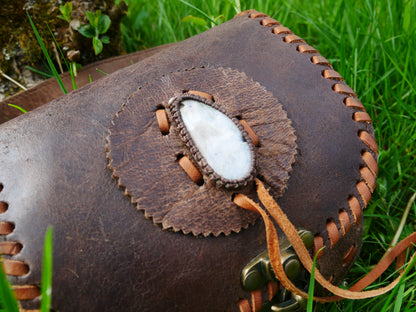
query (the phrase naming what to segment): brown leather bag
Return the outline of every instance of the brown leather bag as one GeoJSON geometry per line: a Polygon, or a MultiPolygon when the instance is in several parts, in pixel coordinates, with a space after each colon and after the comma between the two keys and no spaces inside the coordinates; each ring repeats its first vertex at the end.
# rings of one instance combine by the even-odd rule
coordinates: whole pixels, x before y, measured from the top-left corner
{"type": "MultiPolygon", "coordinates": [[[[335,285],[340,283],[360,252],[363,229],[362,211],[369,201],[376,182],[378,150],[370,118],[354,92],[315,49],[278,22],[259,12],[248,11],[213,29],[150,55],[138,62],[0,126],[0,166],[1,200],[0,229],[3,265],[23,309],[39,309],[43,234],[49,224],[54,228],[53,310],[62,311],[257,311],[268,299],[260,289],[249,291],[241,285],[240,274],[247,264],[268,247],[273,269],[278,276],[280,254],[270,250],[276,248],[276,238],[287,240],[298,249],[305,248],[292,229],[301,228],[312,234],[311,249],[298,257],[309,266],[305,259],[325,246],[318,261],[323,278],[335,285]],[[226,179],[212,170],[190,138],[174,106],[188,99],[204,103],[223,113],[234,122],[249,145],[254,159],[250,174],[239,180],[226,179]],[[257,202],[261,202],[282,229],[278,228],[276,237],[270,219],[262,212],[265,222],[258,218],[259,214],[245,209],[260,211],[257,202]],[[289,223],[278,223],[287,216],[289,223]]],[[[272,281],[263,286],[271,298],[277,293],[276,284],[272,281]]]]}

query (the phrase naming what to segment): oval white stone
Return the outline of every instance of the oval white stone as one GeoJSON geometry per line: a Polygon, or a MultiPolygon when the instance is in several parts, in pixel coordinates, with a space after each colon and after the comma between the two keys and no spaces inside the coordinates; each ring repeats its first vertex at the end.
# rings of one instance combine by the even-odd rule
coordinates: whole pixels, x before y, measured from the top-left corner
{"type": "Polygon", "coordinates": [[[241,132],[234,122],[224,114],[213,107],[197,101],[188,99],[181,102],[179,110],[184,124],[188,131],[195,145],[210,166],[217,174],[226,179],[235,180],[243,178],[250,172],[252,157],[249,145],[245,140],[241,132]]]}

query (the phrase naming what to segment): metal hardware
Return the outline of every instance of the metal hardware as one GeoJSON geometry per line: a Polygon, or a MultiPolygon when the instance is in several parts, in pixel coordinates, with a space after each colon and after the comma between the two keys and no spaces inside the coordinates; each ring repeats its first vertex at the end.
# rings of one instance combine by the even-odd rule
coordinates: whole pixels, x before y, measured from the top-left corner
{"type": "Polygon", "coordinates": [[[277,312],[288,312],[301,311],[306,310],[307,306],[307,299],[306,299],[294,294],[291,294],[291,299],[287,301],[275,305],[271,304],[270,311],[277,312]]]}
{"type": "MultiPolygon", "coordinates": [[[[268,281],[277,281],[271,265],[267,249],[261,253],[250,261],[243,269],[241,273],[241,282],[244,289],[248,291],[252,291],[263,288],[268,281]]],[[[284,237],[279,241],[280,253],[283,267],[289,279],[300,287],[307,291],[308,281],[307,273],[301,264],[288,239],[284,237]]],[[[283,287],[272,299],[263,305],[259,312],[287,312],[302,311],[306,309],[307,300],[288,291],[283,287]]],[[[307,249],[312,248],[314,240],[314,235],[310,232],[303,229],[298,229],[298,233],[307,249]]]]}
{"type": "MultiPolygon", "coordinates": [[[[269,281],[275,281],[277,280],[272,269],[267,249],[261,253],[249,262],[243,269],[241,273],[241,282],[244,289],[248,291],[252,291],[261,288],[269,281]]],[[[279,246],[281,251],[282,263],[287,276],[292,280],[296,280],[301,270],[301,264],[288,239],[285,237],[280,240],[279,246]]],[[[312,233],[303,229],[299,229],[298,232],[304,243],[306,248],[312,248],[314,237],[312,233]]]]}

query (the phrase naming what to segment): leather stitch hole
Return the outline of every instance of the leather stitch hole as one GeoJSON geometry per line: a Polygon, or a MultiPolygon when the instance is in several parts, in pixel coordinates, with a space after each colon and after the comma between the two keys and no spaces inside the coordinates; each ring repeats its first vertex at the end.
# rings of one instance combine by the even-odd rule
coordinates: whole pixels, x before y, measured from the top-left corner
{"type": "Polygon", "coordinates": [[[366,183],[361,181],[362,182],[358,182],[356,186],[359,193],[364,204],[364,208],[365,207],[368,205],[369,201],[371,198],[371,192],[369,188],[366,183]]]}
{"type": "Polygon", "coordinates": [[[248,9],[250,10],[246,10],[239,13],[234,16],[235,17],[233,18],[238,17],[246,15],[248,15],[248,14],[256,11],[252,9],[248,9]]]}
{"type": "Polygon", "coordinates": [[[366,145],[374,152],[377,154],[378,154],[378,146],[373,136],[367,132],[363,130],[359,130],[358,133],[358,135],[361,140],[366,145]]]}
{"type": "Polygon", "coordinates": [[[8,210],[8,206],[9,206],[7,202],[1,201],[0,202],[0,213],[4,213],[8,210]]]}
{"type": "Polygon", "coordinates": [[[168,135],[170,130],[170,125],[166,110],[164,108],[160,108],[156,110],[156,118],[158,123],[159,129],[162,135],[168,135]]]}
{"type": "Polygon", "coordinates": [[[287,43],[298,43],[300,42],[305,43],[305,40],[296,35],[292,34],[290,34],[288,35],[284,37],[283,36],[283,40],[287,43]]]}
{"type": "Polygon", "coordinates": [[[334,245],[336,245],[340,238],[339,231],[334,221],[335,220],[329,219],[328,218],[326,226],[328,234],[330,241],[330,245],[331,249],[334,245]]]}
{"type": "Polygon", "coordinates": [[[315,234],[314,241],[313,252],[314,256],[319,252],[318,256],[317,254],[317,259],[321,258],[322,257],[324,253],[324,249],[320,250],[320,249],[324,247],[324,243],[323,238],[320,234],[316,235],[315,234]]]}
{"type": "Polygon", "coordinates": [[[344,99],[344,104],[348,107],[365,111],[365,107],[363,105],[357,98],[352,97],[348,97],[344,99]]]}
{"type": "Polygon", "coordinates": [[[333,90],[338,93],[348,95],[353,97],[357,97],[357,96],[353,90],[347,85],[345,84],[338,83],[333,86],[333,90]]]}
{"type": "Polygon", "coordinates": [[[250,18],[254,18],[269,17],[265,14],[260,12],[254,12],[250,14],[249,17],[250,18]]]}
{"type": "Polygon", "coordinates": [[[341,226],[342,236],[343,236],[350,230],[351,226],[350,219],[348,214],[345,209],[341,209],[339,212],[339,219],[341,226]]]}
{"type": "Polygon", "coordinates": [[[265,17],[267,18],[262,19],[260,23],[261,23],[262,26],[266,26],[267,27],[281,25],[279,22],[269,17],[265,17]]]}
{"type": "Polygon", "coordinates": [[[322,72],[323,77],[326,79],[336,80],[340,81],[344,81],[344,79],[339,73],[332,69],[327,69],[322,72]]]}
{"type": "Polygon", "coordinates": [[[28,274],[30,270],[28,265],[22,261],[6,259],[3,259],[2,262],[4,271],[6,275],[15,276],[23,276],[28,274]]]}
{"type": "Polygon", "coordinates": [[[328,60],[322,56],[320,55],[315,55],[310,58],[311,62],[318,65],[322,65],[332,67],[332,66],[328,60]]]}
{"type": "Polygon", "coordinates": [[[360,169],[360,173],[364,181],[370,189],[371,192],[373,192],[375,188],[376,184],[376,178],[373,174],[369,168],[364,166],[360,169]]]}
{"type": "Polygon", "coordinates": [[[4,242],[0,242],[0,254],[13,256],[19,254],[24,246],[21,243],[17,242],[2,241],[4,242]]]}
{"type": "Polygon", "coordinates": [[[353,113],[353,120],[357,122],[361,122],[372,123],[371,117],[365,112],[357,112],[353,113]]]}
{"type": "Polygon", "coordinates": [[[376,176],[378,172],[378,165],[376,160],[371,153],[367,151],[363,151],[362,155],[362,159],[363,159],[365,163],[368,167],[373,173],[376,176]]]}
{"type": "Polygon", "coordinates": [[[298,52],[303,53],[318,53],[318,51],[313,47],[307,44],[302,44],[297,47],[298,52]]]}
{"type": "Polygon", "coordinates": [[[259,145],[259,140],[256,134],[255,133],[245,120],[241,119],[240,119],[239,123],[243,126],[244,130],[246,131],[248,135],[251,139],[254,146],[258,147],[259,145]]]}
{"type": "Polygon", "coordinates": [[[355,254],[356,249],[354,245],[354,243],[346,253],[344,256],[343,261],[343,266],[346,267],[353,258],[355,254]]]}
{"type": "Polygon", "coordinates": [[[277,35],[286,34],[290,34],[294,33],[288,28],[283,26],[277,26],[272,29],[272,33],[277,35]]]}
{"type": "Polygon", "coordinates": [[[348,199],[348,203],[351,211],[354,217],[354,222],[358,224],[359,224],[362,212],[361,207],[358,200],[355,196],[352,196],[348,199]]]}
{"type": "Polygon", "coordinates": [[[190,178],[193,182],[200,186],[202,186],[204,182],[203,179],[202,175],[200,172],[187,156],[180,154],[177,159],[179,164],[185,172],[190,178]]]}
{"type": "Polygon", "coordinates": [[[11,234],[14,230],[15,227],[13,223],[2,221],[0,223],[0,235],[6,235],[11,234]]]}
{"type": "Polygon", "coordinates": [[[18,300],[32,300],[39,297],[41,295],[40,290],[40,288],[34,285],[16,285],[12,287],[12,288],[15,295],[18,300]]]}
{"type": "MultiPolygon", "coordinates": [[[[15,276],[17,277],[27,275],[30,271],[29,265],[22,261],[7,259],[2,259],[1,264],[6,275],[15,276]]],[[[32,285],[13,285],[12,288],[14,294],[17,300],[32,300],[40,296],[40,288],[36,286],[32,285]]],[[[21,252],[23,248],[23,244],[19,242],[6,240],[0,242],[0,255],[15,256],[21,252]]],[[[6,235],[10,234],[14,231],[15,227],[14,223],[4,221],[0,221],[0,235],[6,235]]],[[[9,209],[9,204],[4,201],[0,201],[0,213],[4,213],[9,209]]],[[[0,192],[3,191],[4,185],[0,182],[0,192]]]]}

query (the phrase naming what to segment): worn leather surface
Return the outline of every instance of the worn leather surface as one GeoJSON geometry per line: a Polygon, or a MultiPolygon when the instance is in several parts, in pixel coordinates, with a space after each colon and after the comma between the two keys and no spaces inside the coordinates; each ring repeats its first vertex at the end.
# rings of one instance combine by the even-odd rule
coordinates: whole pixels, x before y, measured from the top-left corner
{"type": "Polygon", "coordinates": [[[116,115],[110,128],[107,147],[110,168],[119,181],[119,185],[125,189],[139,210],[144,210],[145,216],[152,219],[154,223],[160,224],[166,229],[188,233],[218,236],[222,233],[228,235],[231,231],[238,232],[254,223],[259,214],[244,210],[234,204],[231,200],[235,194],[244,192],[252,196],[256,194],[253,180],[248,181],[246,186],[237,187],[220,187],[205,173],[203,185],[195,184],[178,164],[178,155],[187,155],[202,172],[196,156],[180,137],[181,130],[173,120],[169,102],[172,97],[180,97],[184,90],[190,90],[196,86],[213,97],[216,105],[234,118],[238,117],[247,122],[261,139],[260,147],[253,147],[256,165],[254,166],[257,174],[262,176],[265,182],[275,190],[279,197],[283,194],[296,154],[296,137],[290,121],[276,98],[244,74],[234,70],[209,66],[166,74],[162,78],[148,83],[138,89],[116,115]],[[169,133],[164,136],[160,131],[155,112],[157,107],[163,107],[171,119],[169,133]]]}
{"type": "MultiPolygon", "coordinates": [[[[8,211],[0,215],[0,221],[14,222],[15,231],[3,239],[21,242],[24,247],[14,259],[25,261],[30,267],[30,274],[10,280],[15,284],[39,284],[43,238],[47,225],[54,225],[54,257],[53,308],[59,311],[237,311],[238,300],[249,295],[240,287],[239,274],[243,266],[265,248],[264,230],[261,221],[237,234],[202,237],[163,230],[144,217],[123,193],[107,167],[106,150],[106,137],[113,118],[132,93],[145,84],[170,73],[199,67],[228,68],[242,72],[265,88],[277,98],[291,121],[297,138],[298,154],[284,194],[277,201],[293,223],[322,236],[329,247],[326,231],[327,220],[338,222],[339,208],[348,209],[348,198],[352,195],[360,198],[355,185],[360,179],[361,152],[369,148],[356,136],[360,130],[373,131],[368,123],[357,123],[352,118],[353,110],[342,104],[345,96],[332,91],[333,82],[322,77],[323,66],[311,63],[310,56],[296,52],[297,43],[286,43],[257,20],[241,16],[132,65],[0,126],[0,181],[3,185],[0,200],[8,202],[8,211]]],[[[326,277],[334,276],[334,282],[339,282],[352,264],[343,267],[342,258],[353,243],[358,251],[361,245],[362,219],[333,248],[329,248],[320,260],[321,270],[326,277]]],[[[38,301],[22,302],[24,308],[36,307],[38,301]]]]}

